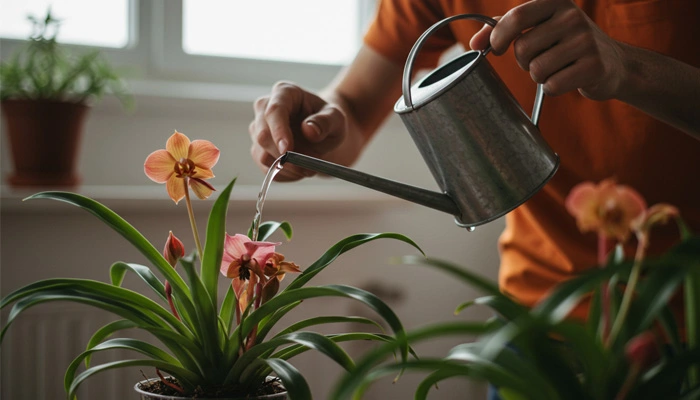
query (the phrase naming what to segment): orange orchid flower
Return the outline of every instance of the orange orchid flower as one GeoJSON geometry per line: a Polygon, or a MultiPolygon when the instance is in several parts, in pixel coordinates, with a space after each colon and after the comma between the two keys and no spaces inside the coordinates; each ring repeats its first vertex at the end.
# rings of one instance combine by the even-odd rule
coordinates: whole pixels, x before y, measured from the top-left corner
{"type": "Polygon", "coordinates": [[[211,169],[217,162],[220,154],[219,149],[207,140],[196,140],[192,141],[185,135],[176,130],[171,137],[167,140],[165,149],[156,150],[148,156],[144,164],[144,172],[153,181],[159,183],[165,183],[170,198],[177,204],[184,196],[188,184],[199,199],[207,199],[215,189],[204,180],[215,177],[211,169]]]}
{"type": "Polygon", "coordinates": [[[635,190],[625,185],[618,185],[613,178],[603,180],[597,185],[591,182],[585,182],[578,185],[573,188],[565,201],[566,208],[576,219],[579,229],[583,232],[596,231],[606,237],[616,239],[622,242],[626,241],[632,229],[632,221],[646,210],[646,203],[642,196],[635,190]]]}

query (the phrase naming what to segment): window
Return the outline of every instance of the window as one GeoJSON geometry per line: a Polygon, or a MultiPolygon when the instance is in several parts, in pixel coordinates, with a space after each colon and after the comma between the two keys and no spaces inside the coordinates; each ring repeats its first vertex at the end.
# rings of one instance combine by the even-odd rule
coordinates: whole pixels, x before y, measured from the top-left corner
{"type": "Polygon", "coordinates": [[[74,44],[116,48],[125,48],[129,43],[129,0],[107,0],[95,1],[73,0],[0,0],[0,36],[5,38],[20,39],[27,39],[32,33],[32,23],[26,18],[31,15],[39,19],[43,19],[50,8],[53,17],[62,22],[57,37],[58,42],[74,44]]]}
{"type": "Polygon", "coordinates": [[[49,5],[55,17],[63,21],[58,38],[59,42],[100,47],[115,66],[123,66],[132,80],[149,81],[149,85],[136,85],[135,90],[150,94],[155,85],[172,86],[169,90],[163,89],[163,95],[191,96],[192,83],[208,83],[220,85],[216,88],[222,97],[234,97],[223,91],[237,90],[248,98],[282,78],[316,90],[329,82],[342,66],[348,64],[360,45],[363,30],[374,10],[375,0],[102,0],[98,1],[76,0],[0,0],[0,59],[6,59],[31,33],[31,24],[26,20],[27,13],[43,18],[49,5]],[[173,86],[174,84],[187,85],[187,93],[173,86]]]}
{"type": "Polygon", "coordinates": [[[183,0],[183,50],[189,54],[327,64],[346,64],[350,62],[360,43],[359,0],[270,0],[248,1],[213,0],[183,0]]]}

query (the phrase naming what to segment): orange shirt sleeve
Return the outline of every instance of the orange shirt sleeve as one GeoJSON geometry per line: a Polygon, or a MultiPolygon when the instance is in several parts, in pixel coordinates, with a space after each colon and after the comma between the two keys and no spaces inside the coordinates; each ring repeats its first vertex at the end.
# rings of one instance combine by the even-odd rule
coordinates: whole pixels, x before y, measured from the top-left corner
{"type": "MultiPolygon", "coordinates": [[[[383,0],[379,2],[376,17],[368,29],[364,37],[364,43],[379,53],[398,64],[403,65],[412,47],[422,33],[435,23],[445,18],[444,11],[438,1],[434,0],[409,1],[405,0],[383,0]]],[[[415,69],[432,68],[436,66],[440,56],[446,49],[455,44],[455,39],[450,29],[445,28],[439,30],[429,38],[423,46],[414,63],[415,69]]]]}

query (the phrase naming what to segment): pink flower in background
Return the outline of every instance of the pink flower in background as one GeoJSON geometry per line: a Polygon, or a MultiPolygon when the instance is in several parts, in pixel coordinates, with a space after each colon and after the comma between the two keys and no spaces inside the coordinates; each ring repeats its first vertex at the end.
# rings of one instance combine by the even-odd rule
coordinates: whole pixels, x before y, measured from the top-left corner
{"type": "Polygon", "coordinates": [[[173,135],[167,140],[165,149],[156,150],[148,156],[144,164],[144,172],[153,181],[159,183],[165,183],[170,198],[177,204],[186,194],[188,184],[199,199],[207,199],[215,189],[204,180],[215,177],[211,169],[217,162],[220,154],[219,149],[207,140],[195,140],[191,142],[187,136],[175,130],[173,135]]]}
{"type": "Polygon", "coordinates": [[[635,190],[625,185],[617,185],[615,179],[606,179],[597,184],[587,182],[581,183],[572,189],[565,202],[566,209],[575,217],[579,228],[582,232],[595,231],[606,237],[616,239],[622,242],[626,241],[631,231],[631,222],[646,209],[646,203],[642,196],[635,190]]]}

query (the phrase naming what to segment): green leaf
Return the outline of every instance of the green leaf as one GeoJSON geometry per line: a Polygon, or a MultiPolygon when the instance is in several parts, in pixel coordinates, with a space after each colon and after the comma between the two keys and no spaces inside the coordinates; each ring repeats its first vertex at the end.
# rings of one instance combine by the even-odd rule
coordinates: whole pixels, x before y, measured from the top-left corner
{"type": "MultiPolygon", "coordinates": [[[[296,332],[277,337],[267,342],[255,345],[244,353],[236,362],[231,370],[229,377],[232,378],[239,377],[241,384],[245,381],[248,375],[244,372],[256,359],[260,359],[265,352],[272,350],[282,345],[290,343],[295,343],[317,351],[327,356],[348,371],[354,369],[354,363],[348,354],[332,340],[321,334],[313,332],[296,332]]],[[[252,366],[253,371],[256,366],[252,366]]]]}
{"type": "MultiPolygon", "coordinates": [[[[94,333],[90,340],[89,339],[86,351],[93,348],[116,332],[122,330],[138,327],[138,326],[135,322],[128,320],[118,320],[108,324],[104,326],[94,333]]],[[[85,358],[85,367],[88,368],[90,363],[91,355],[87,355],[85,358]]]]}
{"type": "Polygon", "coordinates": [[[302,374],[294,367],[285,360],[277,359],[266,359],[264,361],[276,374],[282,381],[288,393],[290,400],[309,400],[312,398],[310,389],[302,374]]]}
{"type": "Polygon", "coordinates": [[[422,253],[423,252],[418,245],[406,236],[394,233],[382,233],[380,234],[359,234],[348,237],[335,244],[328,250],[315,262],[307,268],[288,285],[284,290],[291,290],[299,288],[306,284],[311,279],[334,261],[340,255],[354,248],[363,244],[377,239],[388,238],[399,240],[409,244],[417,249],[422,253]]]}
{"type": "Polygon", "coordinates": [[[185,306],[188,311],[193,311],[193,307],[189,291],[183,280],[174,270],[157,249],[138,231],[131,225],[111,210],[98,202],[91,199],[74,193],[64,192],[43,192],[28,197],[24,200],[43,199],[50,199],[65,202],[79,207],[91,213],[101,220],[127,240],[151,262],[155,265],[165,278],[172,285],[174,293],[185,306]]]}
{"type": "MultiPolygon", "coordinates": [[[[452,322],[433,324],[417,328],[407,333],[405,337],[393,340],[367,352],[360,361],[356,362],[356,368],[351,372],[345,374],[337,384],[330,398],[338,400],[349,397],[362,383],[365,377],[376,365],[394,354],[396,350],[408,345],[408,343],[414,344],[423,341],[454,336],[462,338],[466,335],[483,334],[492,331],[495,325],[491,323],[473,322],[452,322]]],[[[462,371],[463,366],[460,366],[460,371],[462,371]]]]}
{"type": "Polygon", "coordinates": [[[201,279],[204,288],[210,298],[210,302],[216,307],[218,301],[217,288],[218,279],[223,253],[223,249],[226,217],[229,197],[236,180],[235,178],[221,193],[212,207],[208,221],[205,246],[201,266],[201,279]]]}
{"type": "Polygon", "coordinates": [[[179,361],[156,346],[145,342],[129,338],[119,338],[106,341],[91,348],[82,353],[71,362],[65,373],[64,380],[65,391],[69,391],[75,378],[75,373],[83,360],[87,360],[95,352],[118,349],[123,349],[136,351],[153,359],[160,360],[171,364],[175,366],[181,367],[179,361]]]}
{"type": "Polygon", "coordinates": [[[196,272],[191,257],[185,257],[180,259],[180,263],[183,267],[188,277],[197,314],[197,318],[194,318],[198,326],[194,327],[199,331],[206,358],[214,363],[215,370],[220,371],[218,363],[222,362],[222,353],[219,347],[218,326],[218,316],[215,307],[207,293],[206,289],[196,272]]]}
{"type": "MultiPolygon", "coordinates": [[[[285,221],[281,222],[267,221],[268,222],[261,223],[258,230],[258,238],[253,240],[266,241],[273,233],[281,228],[285,236],[290,241],[292,237],[292,228],[290,224],[285,221]]],[[[253,227],[251,223],[251,226],[248,232],[248,237],[252,237],[252,231],[253,227]]]]}
{"type": "Polygon", "coordinates": [[[440,260],[429,258],[413,256],[405,256],[400,258],[400,262],[410,265],[425,265],[436,268],[464,281],[474,287],[490,295],[497,296],[503,296],[497,285],[493,283],[489,280],[471,272],[455,264],[440,260]]]}
{"type": "Polygon", "coordinates": [[[123,360],[102,364],[88,369],[77,376],[73,381],[68,391],[68,397],[72,398],[83,381],[92,376],[101,372],[112,369],[139,366],[148,366],[157,368],[162,371],[167,372],[177,379],[180,384],[187,390],[193,389],[198,381],[199,376],[186,369],[171,364],[160,360],[145,359],[139,360],[123,360]]]}
{"type": "Polygon", "coordinates": [[[113,286],[121,286],[122,283],[127,271],[131,271],[138,275],[144,282],[153,289],[155,293],[159,295],[162,299],[167,300],[163,283],[156,277],[148,267],[142,265],[120,262],[115,262],[110,269],[110,278],[113,286]]]}
{"type": "Polygon", "coordinates": [[[2,303],[2,307],[15,301],[19,301],[13,308],[0,337],[1,338],[14,318],[25,309],[41,302],[56,300],[71,300],[96,305],[101,308],[114,312],[123,317],[145,325],[165,327],[166,323],[176,329],[183,335],[191,335],[190,331],[178,320],[162,307],[150,299],[138,293],[126,289],[101,282],[89,280],[59,278],[39,281],[21,288],[7,296],[2,303]]]}
{"type": "MultiPolygon", "coordinates": [[[[383,318],[398,337],[403,337],[405,333],[403,326],[393,310],[380,299],[371,293],[353,287],[337,285],[327,285],[329,286],[310,287],[281,292],[266,303],[262,305],[243,320],[241,324],[231,336],[239,335],[243,337],[247,336],[262,319],[272,314],[283,307],[294,302],[309,298],[324,297],[342,297],[351,298],[359,301],[371,308],[382,318],[383,318]]],[[[402,356],[405,358],[408,351],[408,346],[405,342],[401,349],[402,356]]],[[[226,359],[232,359],[235,354],[227,354],[226,359]]],[[[237,347],[229,346],[229,352],[234,351],[237,347]]]]}
{"type": "Polygon", "coordinates": [[[235,310],[237,306],[237,300],[234,292],[232,286],[229,285],[227,292],[223,301],[219,312],[219,316],[223,322],[223,323],[226,328],[226,334],[227,336],[229,331],[230,333],[235,315],[235,310]]]}
{"type": "Polygon", "coordinates": [[[308,327],[316,325],[335,323],[365,324],[376,326],[380,331],[384,329],[380,324],[373,320],[367,318],[361,317],[335,316],[321,316],[319,317],[315,317],[303,320],[293,324],[279,332],[275,337],[281,336],[291,332],[295,332],[308,327]]]}

